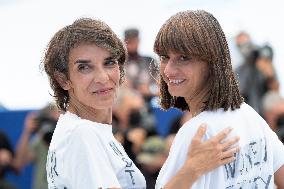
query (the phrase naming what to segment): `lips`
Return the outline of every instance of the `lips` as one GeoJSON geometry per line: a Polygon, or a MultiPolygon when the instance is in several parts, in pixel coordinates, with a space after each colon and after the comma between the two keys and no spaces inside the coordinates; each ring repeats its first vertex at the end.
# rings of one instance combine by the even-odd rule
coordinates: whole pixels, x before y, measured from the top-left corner
{"type": "Polygon", "coordinates": [[[171,84],[178,85],[184,82],[186,80],[184,79],[168,79],[169,83],[171,84]]]}
{"type": "Polygon", "coordinates": [[[94,92],[96,94],[105,94],[113,90],[113,88],[101,88],[103,89],[99,89],[94,92]]]}

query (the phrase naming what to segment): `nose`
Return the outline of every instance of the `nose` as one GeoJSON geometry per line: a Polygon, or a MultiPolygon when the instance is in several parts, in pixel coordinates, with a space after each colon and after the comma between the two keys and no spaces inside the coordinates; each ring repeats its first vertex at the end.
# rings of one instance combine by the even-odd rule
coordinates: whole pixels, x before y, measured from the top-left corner
{"type": "Polygon", "coordinates": [[[177,67],[175,66],[175,62],[171,59],[169,59],[168,63],[165,65],[164,74],[168,77],[176,75],[177,71],[177,67]]]}
{"type": "Polygon", "coordinates": [[[108,70],[106,70],[102,68],[100,69],[98,69],[95,73],[95,82],[102,83],[102,84],[106,83],[109,79],[109,75],[107,71],[108,70]]]}

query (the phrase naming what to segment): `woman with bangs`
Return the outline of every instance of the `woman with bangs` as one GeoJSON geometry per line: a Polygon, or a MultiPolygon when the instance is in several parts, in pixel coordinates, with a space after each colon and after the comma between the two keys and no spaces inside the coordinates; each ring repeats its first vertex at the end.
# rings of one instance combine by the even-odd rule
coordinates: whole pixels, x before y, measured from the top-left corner
{"type": "MultiPolygon", "coordinates": [[[[170,150],[169,155],[158,176],[156,184],[156,189],[165,188],[169,188],[174,186],[170,181],[178,175],[184,164],[187,160],[187,155],[190,144],[195,141],[194,134],[197,130],[199,125],[203,123],[207,124],[207,130],[203,140],[206,141],[228,126],[234,128],[228,137],[240,136],[239,145],[241,149],[235,156],[235,161],[221,166],[203,175],[198,175],[192,174],[196,177],[191,177],[192,182],[177,188],[194,188],[198,189],[233,188],[274,188],[274,181],[280,188],[284,188],[284,147],[276,135],[262,118],[248,105],[243,101],[232,69],[230,55],[226,39],[221,27],[215,17],[211,14],[205,11],[197,11],[185,11],[177,13],[168,19],[163,25],[157,35],[154,45],[154,51],[160,56],[160,99],[162,108],[167,109],[174,107],[183,111],[188,110],[191,114],[192,118],[185,123],[179,130],[174,140],[170,150]]],[[[179,183],[185,183],[183,179],[179,183]]]]}

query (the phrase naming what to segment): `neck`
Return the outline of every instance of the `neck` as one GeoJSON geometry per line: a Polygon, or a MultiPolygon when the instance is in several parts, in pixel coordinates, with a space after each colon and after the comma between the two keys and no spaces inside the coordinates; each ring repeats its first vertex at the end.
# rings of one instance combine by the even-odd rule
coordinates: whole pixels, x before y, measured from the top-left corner
{"type": "Polygon", "coordinates": [[[106,124],[111,124],[112,120],[112,108],[102,109],[95,109],[91,107],[87,106],[83,104],[77,100],[73,98],[71,98],[67,110],[72,113],[84,119],[85,119],[96,122],[106,124]]]}
{"type": "Polygon", "coordinates": [[[197,116],[199,114],[203,111],[204,111],[204,103],[208,98],[208,90],[206,86],[205,88],[204,88],[190,97],[185,97],[185,100],[188,105],[189,109],[192,116],[193,117],[197,116]]]}
{"type": "Polygon", "coordinates": [[[194,117],[201,113],[203,111],[204,105],[203,101],[195,101],[195,99],[191,99],[193,100],[188,101],[190,100],[186,100],[187,103],[189,107],[191,116],[194,117]]]}

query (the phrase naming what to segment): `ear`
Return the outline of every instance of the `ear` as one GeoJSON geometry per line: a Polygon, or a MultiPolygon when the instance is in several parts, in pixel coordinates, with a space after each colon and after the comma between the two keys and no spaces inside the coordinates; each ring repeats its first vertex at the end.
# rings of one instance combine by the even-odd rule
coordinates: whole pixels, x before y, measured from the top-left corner
{"type": "Polygon", "coordinates": [[[66,76],[66,75],[61,72],[57,71],[55,71],[54,74],[56,80],[61,87],[62,88],[65,90],[69,90],[71,88],[70,83],[66,76]]]}

